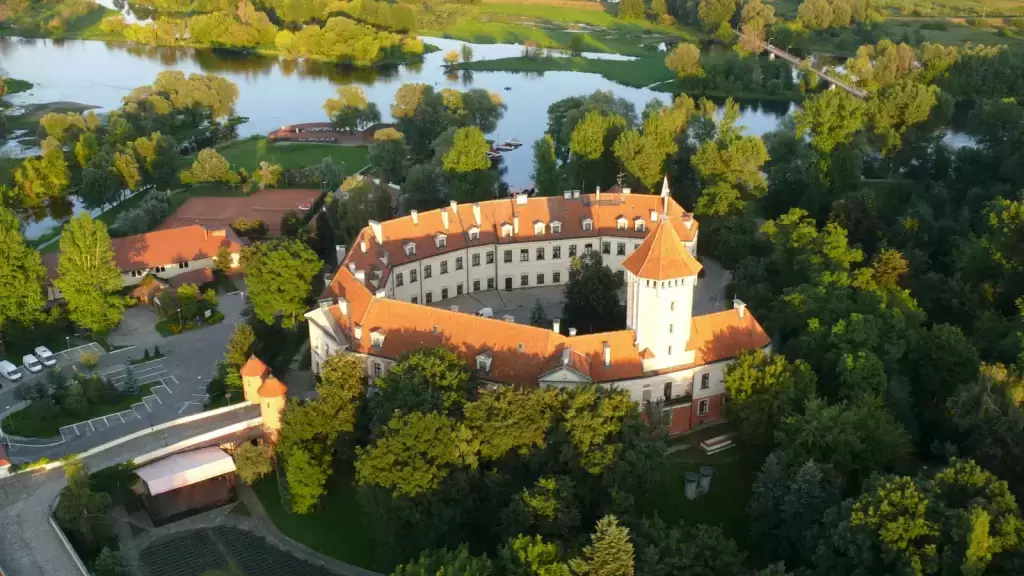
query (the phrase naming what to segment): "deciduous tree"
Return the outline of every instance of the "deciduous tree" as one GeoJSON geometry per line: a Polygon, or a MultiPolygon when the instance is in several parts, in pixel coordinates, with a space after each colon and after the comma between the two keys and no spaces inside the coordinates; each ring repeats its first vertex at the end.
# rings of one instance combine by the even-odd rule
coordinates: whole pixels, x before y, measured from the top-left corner
{"type": "Polygon", "coordinates": [[[622,326],[622,307],[618,298],[618,291],[623,285],[623,280],[604,264],[600,253],[595,250],[577,257],[572,262],[564,292],[565,302],[562,315],[563,323],[567,328],[576,328],[583,334],[612,330],[622,326]]]}
{"type": "Polygon", "coordinates": [[[542,196],[556,196],[562,194],[562,175],[559,170],[554,148],[554,141],[548,133],[533,143],[534,156],[533,161],[533,171],[531,175],[537,188],[537,193],[542,196]]]}
{"type": "Polygon", "coordinates": [[[767,450],[773,445],[775,430],[783,419],[799,413],[808,399],[812,397],[815,391],[816,376],[804,361],[788,362],[783,355],[768,355],[761,351],[748,351],[741,354],[737,361],[726,368],[725,387],[729,400],[727,410],[730,420],[735,423],[745,443],[767,450]]]}
{"type": "Polygon", "coordinates": [[[68,304],[69,316],[76,324],[95,333],[103,333],[113,328],[120,322],[125,300],[118,294],[123,287],[122,274],[115,263],[112,245],[105,225],[84,213],[75,217],[65,226],[60,241],[60,253],[58,259],[58,277],[55,284],[61,291],[68,304]]]}
{"type": "Polygon", "coordinates": [[[456,129],[452,147],[444,154],[442,162],[445,171],[460,173],[470,172],[480,170],[486,170],[490,168],[490,162],[486,154],[490,147],[486,140],[482,131],[474,126],[456,129]]]}
{"type": "Polygon", "coordinates": [[[638,20],[644,18],[645,10],[643,0],[624,0],[619,3],[618,16],[620,19],[629,20],[638,20]]]}
{"type": "Polygon", "coordinates": [[[31,326],[40,319],[45,300],[42,288],[47,279],[47,275],[38,252],[28,247],[21,233],[21,223],[16,213],[0,205],[0,251],[4,256],[0,261],[0,331],[6,334],[10,324],[18,324],[25,327],[31,326]]]}
{"type": "Polygon", "coordinates": [[[289,239],[256,244],[252,249],[246,265],[246,279],[255,315],[264,324],[273,325],[279,318],[284,328],[293,327],[298,319],[307,309],[306,301],[311,291],[313,277],[321,271],[322,263],[314,252],[299,240],[289,239]]]}
{"type": "Polygon", "coordinates": [[[665,65],[679,77],[699,77],[704,75],[704,71],[701,65],[701,55],[699,47],[694,44],[685,42],[681,42],[665,57],[665,65]]]}
{"type": "Polygon", "coordinates": [[[213,148],[207,148],[200,151],[196,159],[190,168],[181,172],[179,176],[182,184],[192,184],[208,182],[223,182],[233,186],[237,184],[240,179],[237,173],[232,170],[228,161],[213,148]]]}
{"type": "Polygon", "coordinates": [[[705,31],[710,32],[718,30],[723,23],[727,24],[734,14],[736,10],[736,3],[732,0],[700,0],[698,9],[698,13],[701,24],[705,31]]]}
{"type": "Polygon", "coordinates": [[[253,444],[249,442],[245,442],[233,450],[232,454],[238,475],[245,484],[251,485],[268,474],[273,470],[273,454],[271,449],[267,446],[253,444]]]}
{"type": "Polygon", "coordinates": [[[332,123],[340,129],[347,131],[360,130],[375,123],[380,122],[381,116],[376,104],[368,101],[362,87],[350,84],[337,88],[337,97],[326,100],[323,106],[325,112],[332,123]]]}

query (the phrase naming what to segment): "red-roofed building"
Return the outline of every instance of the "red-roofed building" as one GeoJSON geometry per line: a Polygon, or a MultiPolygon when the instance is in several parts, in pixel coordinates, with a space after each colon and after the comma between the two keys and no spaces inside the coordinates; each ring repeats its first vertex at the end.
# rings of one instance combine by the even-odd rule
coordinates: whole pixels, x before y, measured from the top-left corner
{"type": "MultiPolygon", "coordinates": [[[[191,225],[112,239],[115,265],[121,270],[125,287],[139,284],[144,277],[151,274],[157,278],[168,281],[173,286],[179,286],[185,281],[199,284],[212,278],[212,270],[215,266],[217,254],[223,246],[230,255],[232,268],[237,267],[243,243],[230,228],[210,228],[199,225],[191,225]],[[174,278],[181,275],[188,275],[180,281],[174,278]]],[[[43,254],[43,263],[47,270],[51,282],[56,279],[59,253],[43,254]]],[[[50,300],[63,298],[59,291],[52,285],[46,289],[50,300]]]]}
{"type": "Polygon", "coordinates": [[[590,382],[627,391],[637,403],[661,406],[672,433],[683,433],[695,425],[722,417],[725,367],[743,350],[770,348],[770,338],[739,301],[732,309],[693,318],[693,295],[701,265],[695,258],[698,223],[669,197],[666,184],[662,196],[634,195],[625,190],[591,195],[568,194],[553,198],[517,197],[418,213],[381,223],[373,222],[361,232],[322,294],[319,308],[308,313],[313,371],[331,354],[344,350],[366,357],[367,378],[380,377],[404,351],[441,345],[458,352],[481,380],[509,385],[569,387],[590,382]],[[552,330],[423,305],[478,290],[507,289],[567,281],[571,258],[590,250],[600,250],[606,264],[625,275],[627,330],[569,337],[552,330]]]}

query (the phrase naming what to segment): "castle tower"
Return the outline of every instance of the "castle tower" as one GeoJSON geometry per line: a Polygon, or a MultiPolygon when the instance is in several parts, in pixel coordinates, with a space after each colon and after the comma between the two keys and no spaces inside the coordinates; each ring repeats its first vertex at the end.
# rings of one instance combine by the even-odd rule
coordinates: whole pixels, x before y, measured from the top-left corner
{"type": "Polygon", "coordinates": [[[663,213],[640,247],[622,262],[626,270],[627,302],[627,326],[635,332],[637,349],[641,351],[644,371],[657,370],[694,362],[695,351],[687,348],[690,337],[694,291],[698,274],[702,267],[684,245],[667,213],[667,182],[662,194],[665,199],[663,213]]]}
{"type": "Polygon", "coordinates": [[[275,377],[271,375],[258,389],[263,427],[271,441],[276,441],[277,436],[281,429],[283,412],[286,406],[287,398],[287,386],[275,377]]]}
{"type": "Polygon", "coordinates": [[[262,385],[266,376],[270,375],[270,369],[257,357],[253,354],[247,361],[240,370],[240,374],[242,379],[244,398],[249,403],[256,404],[260,402],[258,390],[262,385]]]}

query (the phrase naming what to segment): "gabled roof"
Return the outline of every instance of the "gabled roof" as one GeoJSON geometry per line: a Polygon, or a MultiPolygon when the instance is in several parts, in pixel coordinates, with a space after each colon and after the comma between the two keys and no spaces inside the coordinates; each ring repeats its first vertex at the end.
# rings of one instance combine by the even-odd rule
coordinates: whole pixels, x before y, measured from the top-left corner
{"type": "Polygon", "coordinates": [[[115,264],[123,271],[128,271],[214,257],[222,246],[234,254],[241,250],[242,245],[230,228],[208,228],[198,225],[193,225],[112,239],[115,264]]]}
{"type": "Polygon", "coordinates": [[[694,276],[698,274],[702,266],[686,249],[673,226],[669,224],[666,218],[657,222],[640,246],[623,261],[623,266],[639,278],[657,280],[662,280],[694,276]]]}

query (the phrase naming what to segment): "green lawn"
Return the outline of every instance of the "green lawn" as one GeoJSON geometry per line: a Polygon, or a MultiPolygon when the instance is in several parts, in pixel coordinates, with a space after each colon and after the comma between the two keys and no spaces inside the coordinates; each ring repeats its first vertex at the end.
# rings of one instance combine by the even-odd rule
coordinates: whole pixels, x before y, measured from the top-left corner
{"type": "Polygon", "coordinates": [[[650,515],[656,514],[669,524],[674,524],[681,520],[712,525],[719,525],[734,538],[741,539],[746,537],[746,524],[745,509],[750,495],[752,483],[756,475],[758,463],[740,446],[709,456],[696,446],[668,455],[668,470],[663,484],[653,491],[647,501],[640,503],[644,513],[650,515]],[[697,471],[703,465],[711,465],[714,470],[710,491],[705,495],[694,500],[686,500],[684,492],[684,473],[697,471]]]}
{"type": "MultiPolygon", "coordinates": [[[[260,157],[259,142],[267,139],[260,137],[252,137],[219,145],[216,150],[225,157],[234,168],[245,168],[250,171],[257,169],[261,160],[274,164],[279,164],[284,168],[297,168],[320,163],[326,157],[330,157],[337,164],[344,163],[349,173],[353,173],[367,165],[368,150],[366,146],[346,147],[328,144],[312,143],[274,143],[266,142],[265,154],[260,157]]],[[[190,163],[193,158],[190,157],[185,160],[190,163]]]]}
{"type": "Polygon", "coordinates": [[[674,79],[676,75],[665,66],[663,57],[647,57],[632,61],[597,60],[582,58],[543,57],[537,58],[515,57],[471,62],[459,65],[460,69],[483,71],[539,72],[550,71],[569,71],[595,73],[615,82],[629,86],[642,87],[674,79]]]}
{"type": "Polygon", "coordinates": [[[50,438],[59,436],[61,427],[131,409],[132,404],[142,402],[143,397],[151,394],[151,388],[160,382],[150,382],[139,386],[139,392],[131,396],[121,396],[117,404],[89,404],[86,411],[77,415],[73,415],[62,412],[55,417],[40,418],[31,405],[4,418],[2,422],[2,427],[5,433],[19,436],[37,438],[50,438]]]}
{"type": "Polygon", "coordinates": [[[277,479],[274,472],[256,484],[254,488],[265,510],[278,529],[291,538],[308,546],[321,553],[367,569],[381,569],[376,565],[375,552],[377,545],[366,524],[363,511],[357,500],[352,469],[346,465],[341,469],[335,471],[328,480],[326,494],[317,510],[307,515],[289,513],[283,506],[279,495],[277,479]]]}

